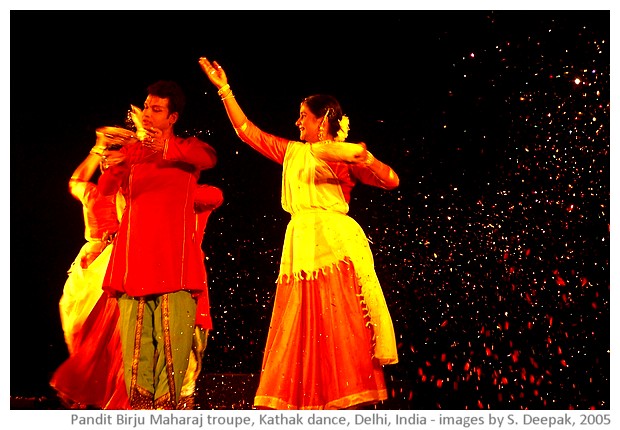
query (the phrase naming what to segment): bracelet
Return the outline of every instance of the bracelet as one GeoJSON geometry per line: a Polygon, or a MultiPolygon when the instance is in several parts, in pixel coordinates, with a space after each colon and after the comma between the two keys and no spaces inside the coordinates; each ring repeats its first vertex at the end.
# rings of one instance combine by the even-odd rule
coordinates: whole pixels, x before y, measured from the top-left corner
{"type": "Polygon", "coordinates": [[[367,150],[367,155],[366,159],[364,163],[367,167],[373,164],[375,160],[375,157],[368,151],[367,150]]]}
{"type": "Polygon", "coordinates": [[[235,98],[235,97],[232,92],[231,90],[226,96],[221,98],[222,102],[223,101],[229,98],[235,98]]]}
{"type": "Polygon", "coordinates": [[[104,147],[95,146],[91,149],[90,154],[94,155],[103,156],[103,151],[104,151],[108,148],[104,147]]]}
{"type": "Polygon", "coordinates": [[[233,92],[230,88],[226,90],[228,91],[224,91],[220,93],[218,90],[218,94],[219,94],[222,100],[226,98],[231,95],[232,95],[233,92]]]}
{"type": "Polygon", "coordinates": [[[227,83],[218,90],[218,95],[222,96],[223,93],[230,88],[230,85],[227,83]]]}

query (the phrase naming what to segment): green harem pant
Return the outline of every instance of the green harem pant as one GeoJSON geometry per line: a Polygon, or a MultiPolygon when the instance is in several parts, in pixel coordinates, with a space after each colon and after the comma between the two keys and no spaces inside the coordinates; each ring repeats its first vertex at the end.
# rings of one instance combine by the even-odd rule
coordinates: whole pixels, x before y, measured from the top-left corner
{"type": "Polygon", "coordinates": [[[132,409],[176,409],[181,395],[181,391],[192,348],[196,308],[196,301],[188,291],[180,291],[166,294],[141,297],[132,297],[125,294],[118,299],[120,315],[119,323],[122,346],[125,381],[132,409]]]}

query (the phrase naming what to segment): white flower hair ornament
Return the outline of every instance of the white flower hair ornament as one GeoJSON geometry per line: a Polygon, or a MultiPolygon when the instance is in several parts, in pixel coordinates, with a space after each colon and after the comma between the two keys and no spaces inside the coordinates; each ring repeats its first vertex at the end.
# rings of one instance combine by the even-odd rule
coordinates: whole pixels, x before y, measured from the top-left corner
{"type": "Polygon", "coordinates": [[[345,115],[343,115],[341,119],[339,121],[340,128],[337,132],[337,136],[334,139],[334,141],[339,141],[343,142],[347,138],[349,130],[349,118],[345,115]]]}

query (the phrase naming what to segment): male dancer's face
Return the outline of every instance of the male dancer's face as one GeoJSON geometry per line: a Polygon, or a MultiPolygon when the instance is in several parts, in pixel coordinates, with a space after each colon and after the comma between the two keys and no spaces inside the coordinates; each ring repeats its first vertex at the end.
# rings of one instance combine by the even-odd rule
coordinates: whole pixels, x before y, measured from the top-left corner
{"type": "Polygon", "coordinates": [[[150,94],[146,99],[144,104],[144,108],[142,112],[142,122],[145,129],[155,128],[160,130],[163,132],[169,129],[176,121],[178,117],[178,113],[170,114],[168,106],[169,98],[161,98],[150,94]]]}

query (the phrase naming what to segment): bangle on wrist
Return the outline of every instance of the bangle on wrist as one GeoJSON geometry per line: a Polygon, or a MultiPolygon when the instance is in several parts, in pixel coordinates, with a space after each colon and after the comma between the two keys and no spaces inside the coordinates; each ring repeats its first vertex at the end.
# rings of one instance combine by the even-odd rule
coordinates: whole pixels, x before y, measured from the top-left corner
{"type": "Polygon", "coordinates": [[[90,154],[101,156],[103,156],[103,151],[104,151],[108,148],[99,146],[95,146],[91,149],[90,154]]]}
{"type": "Polygon", "coordinates": [[[229,91],[229,92],[226,96],[222,97],[221,98],[222,102],[223,101],[229,98],[235,98],[235,97],[232,92],[233,91],[229,91]]]}
{"type": "Polygon", "coordinates": [[[222,96],[224,92],[226,92],[229,88],[230,90],[230,86],[228,83],[224,85],[218,90],[218,95],[222,96]]]}

